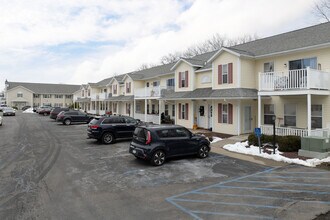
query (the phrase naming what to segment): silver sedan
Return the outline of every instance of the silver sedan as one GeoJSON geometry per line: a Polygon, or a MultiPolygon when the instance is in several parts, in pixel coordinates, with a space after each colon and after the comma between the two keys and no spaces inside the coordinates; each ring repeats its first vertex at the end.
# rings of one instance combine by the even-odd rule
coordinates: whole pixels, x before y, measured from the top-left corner
{"type": "Polygon", "coordinates": [[[11,115],[15,116],[16,111],[14,111],[16,110],[10,107],[5,107],[3,110],[3,116],[7,116],[11,115]]]}

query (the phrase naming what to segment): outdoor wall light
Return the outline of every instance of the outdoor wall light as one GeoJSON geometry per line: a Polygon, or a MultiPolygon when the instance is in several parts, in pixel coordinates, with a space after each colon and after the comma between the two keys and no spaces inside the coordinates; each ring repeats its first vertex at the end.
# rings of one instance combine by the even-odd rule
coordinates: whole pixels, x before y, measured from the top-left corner
{"type": "Polygon", "coordinates": [[[287,64],[285,62],[284,64],[284,68],[287,68],[287,64]]]}

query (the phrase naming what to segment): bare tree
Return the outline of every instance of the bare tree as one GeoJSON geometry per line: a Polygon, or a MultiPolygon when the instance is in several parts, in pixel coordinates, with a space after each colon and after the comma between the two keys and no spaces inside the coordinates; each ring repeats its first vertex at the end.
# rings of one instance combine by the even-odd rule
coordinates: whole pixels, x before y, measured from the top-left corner
{"type": "Polygon", "coordinates": [[[330,21],[330,0],[321,0],[317,2],[315,2],[313,10],[315,15],[320,18],[328,22],[330,21]]]}
{"type": "Polygon", "coordinates": [[[143,63],[141,66],[136,69],[136,71],[140,71],[143,70],[148,69],[155,66],[156,65],[152,64],[143,63]]]}
{"type": "Polygon", "coordinates": [[[167,55],[162,57],[160,61],[161,61],[162,64],[166,64],[175,62],[183,56],[183,54],[179,52],[174,52],[176,53],[170,53],[167,55]]]}
{"type": "Polygon", "coordinates": [[[218,34],[215,34],[210,38],[198,44],[193,45],[189,47],[183,52],[179,52],[171,53],[161,58],[161,63],[164,64],[171,63],[176,61],[180,59],[180,57],[190,58],[194,56],[209,52],[220,49],[221,47],[228,46],[228,47],[244,43],[258,39],[259,38],[255,35],[245,35],[241,37],[234,39],[229,39],[217,33],[218,34]]]}

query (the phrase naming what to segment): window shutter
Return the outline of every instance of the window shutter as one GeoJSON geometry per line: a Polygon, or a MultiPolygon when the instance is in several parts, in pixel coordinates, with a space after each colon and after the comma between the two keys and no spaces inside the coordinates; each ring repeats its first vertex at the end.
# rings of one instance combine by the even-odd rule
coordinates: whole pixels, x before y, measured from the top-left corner
{"type": "Polygon", "coordinates": [[[218,105],[218,123],[222,123],[222,105],[220,102],[218,105]]]}
{"type": "Polygon", "coordinates": [[[181,72],[179,72],[179,88],[183,87],[182,86],[181,81],[181,72]]]}
{"type": "Polygon", "coordinates": [[[178,118],[181,119],[181,104],[179,102],[178,114],[178,118]]]}
{"type": "Polygon", "coordinates": [[[187,70],[186,72],[185,70],[185,87],[188,87],[188,75],[189,75],[187,70]]]}
{"type": "Polygon", "coordinates": [[[222,84],[222,65],[218,65],[218,84],[222,84]]]}
{"type": "Polygon", "coordinates": [[[185,104],[186,112],[185,119],[188,120],[189,116],[189,104],[187,103],[185,104]]]}
{"type": "Polygon", "coordinates": [[[129,82],[129,92],[131,92],[131,82],[129,82]]]}
{"type": "Polygon", "coordinates": [[[233,63],[229,63],[228,66],[228,79],[229,77],[228,82],[229,83],[233,83],[233,63]]]}
{"type": "Polygon", "coordinates": [[[228,104],[228,124],[233,124],[233,105],[232,104],[228,104]]]}

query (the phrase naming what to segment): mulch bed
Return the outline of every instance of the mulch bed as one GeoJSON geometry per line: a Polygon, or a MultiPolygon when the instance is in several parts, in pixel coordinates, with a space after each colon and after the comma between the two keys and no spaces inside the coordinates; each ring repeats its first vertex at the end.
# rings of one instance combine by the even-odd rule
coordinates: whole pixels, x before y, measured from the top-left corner
{"type": "Polygon", "coordinates": [[[299,157],[298,152],[282,152],[282,156],[292,159],[296,159],[295,158],[303,160],[312,159],[312,158],[300,156],[299,157]]]}

